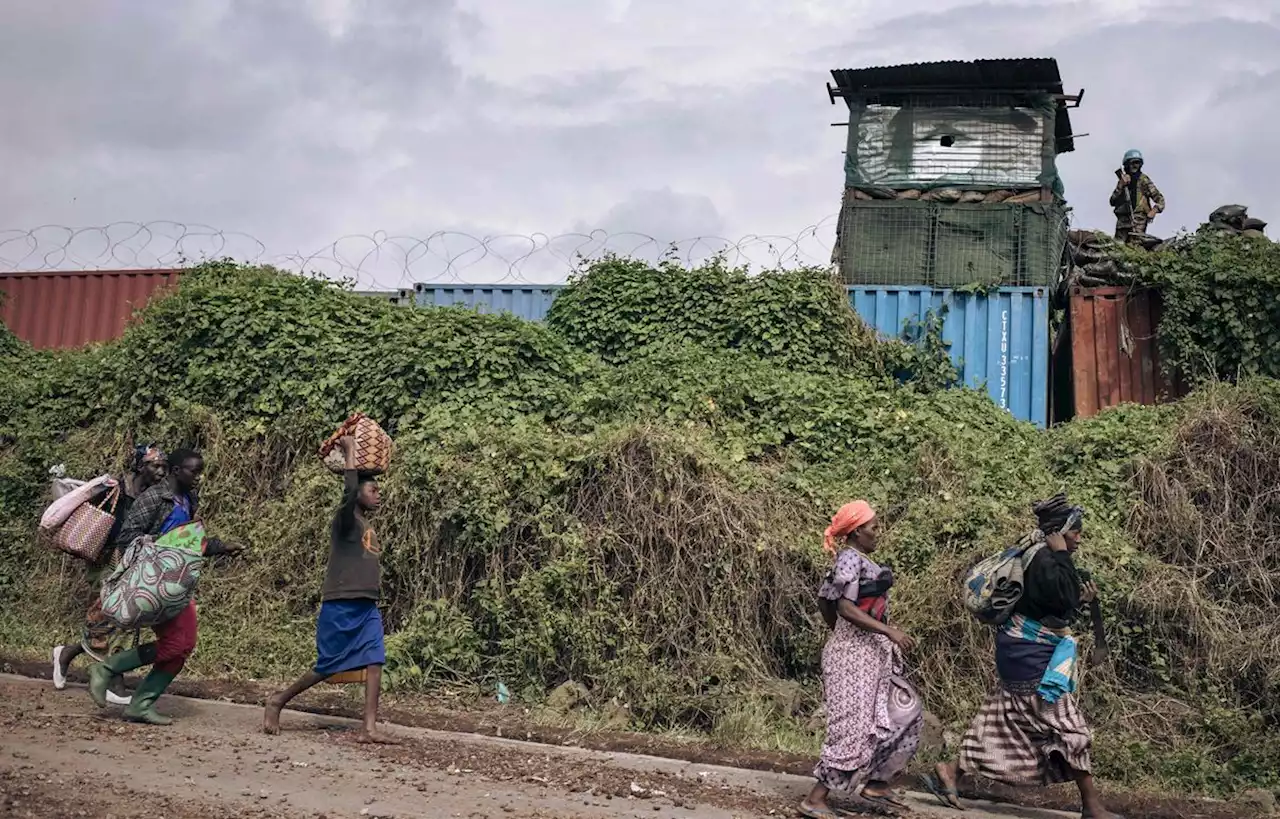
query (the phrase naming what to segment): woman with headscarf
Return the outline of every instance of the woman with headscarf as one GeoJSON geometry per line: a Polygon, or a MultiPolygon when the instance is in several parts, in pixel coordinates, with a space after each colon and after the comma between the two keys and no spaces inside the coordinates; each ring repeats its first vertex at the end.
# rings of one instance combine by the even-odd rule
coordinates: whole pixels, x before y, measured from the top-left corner
{"type": "Polygon", "coordinates": [[[1074,781],[1080,791],[1083,819],[1120,819],[1103,806],[1091,772],[1092,734],[1073,697],[1076,686],[1076,645],[1069,628],[1083,605],[1097,597],[1093,582],[1083,582],[1072,558],[1082,542],[1083,510],[1070,504],[1065,495],[1061,494],[1032,506],[1045,544],[1035,553],[1024,572],[1023,591],[1009,620],[997,628],[995,658],[999,685],[986,700],[963,737],[958,761],[937,765],[934,776],[926,778],[926,785],[943,804],[959,809],[957,782],[962,775],[979,776],[1013,786],[1046,785],[1074,781]]]}
{"type": "MultiPolygon", "coordinates": [[[[126,545],[118,542],[120,530],[133,504],[146,490],[162,481],[168,472],[165,453],[155,444],[135,446],[127,473],[119,478],[120,493],[114,511],[115,520],[104,549],[97,561],[90,565],[87,572],[92,598],[87,610],[80,640],[76,643],[56,646],[53,650],[53,678],[56,689],[61,690],[66,686],[66,676],[72,662],[82,654],[88,654],[94,662],[102,662],[122,649],[131,634],[116,627],[102,612],[99,594],[102,579],[111,573],[126,545]]],[[[115,677],[107,694],[108,703],[118,705],[128,705],[131,699],[124,695],[123,677],[115,677]]]]}
{"type": "MultiPolygon", "coordinates": [[[[114,677],[150,665],[151,669],[138,686],[123,715],[126,720],[162,726],[171,724],[172,719],[155,711],[155,703],[185,666],[197,643],[198,622],[196,605],[193,598],[177,616],[151,627],[157,639],[120,652],[89,667],[89,695],[100,708],[106,705],[109,682],[114,677]]],[[[131,544],[139,537],[157,538],[198,520],[198,488],[204,471],[204,459],[198,451],[180,448],[168,457],[168,478],[146,491],[130,509],[118,537],[120,544],[131,544]]],[[[242,549],[208,536],[202,550],[206,557],[238,554],[242,549]]]]}
{"type": "Polygon", "coordinates": [[[835,560],[819,591],[819,607],[831,633],[821,654],[827,729],[813,788],[800,805],[801,814],[812,819],[832,819],[837,816],[828,803],[830,791],[852,791],[861,786],[860,798],[868,809],[888,813],[907,807],[894,796],[891,784],[902,773],[918,748],[923,718],[921,702],[912,687],[902,678],[902,653],[915,645],[911,637],[889,623],[888,594],[894,582],[892,571],[871,560],[878,542],[879,522],[869,503],[857,500],[839,509],[825,533],[824,548],[835,560]]]}

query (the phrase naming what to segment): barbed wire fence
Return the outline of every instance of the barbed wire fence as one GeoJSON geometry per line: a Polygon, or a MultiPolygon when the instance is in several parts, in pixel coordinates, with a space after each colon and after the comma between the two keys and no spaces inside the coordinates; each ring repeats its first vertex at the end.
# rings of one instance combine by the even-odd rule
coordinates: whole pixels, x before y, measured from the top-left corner
{"type": "Polygon", "coordinates": [[[748,235],[735,240],[709,236],[667,241],[641,233],[597,231],[579,233],[478,236],[456,231],[440,231],[421,238],[384,233],[346,235],[310,253],[277,253],[253,235],[200,225],[167,221],[114,223],[92,227],[43,226],[26,229],[0,230],[0,272],[28,272],[179,268],[207,260],[228,259],[251,264],[268,264],[291,271],[352,282],[357,289],[408,289],[419,283],[514,284],[552,284],[562,282],[584,263],[612,254],[655,262],[667,256],[690,266],[721,255],[729,265],[758,270],[830,265],[838,217],[833,215],[792,235],[748,235]]]}

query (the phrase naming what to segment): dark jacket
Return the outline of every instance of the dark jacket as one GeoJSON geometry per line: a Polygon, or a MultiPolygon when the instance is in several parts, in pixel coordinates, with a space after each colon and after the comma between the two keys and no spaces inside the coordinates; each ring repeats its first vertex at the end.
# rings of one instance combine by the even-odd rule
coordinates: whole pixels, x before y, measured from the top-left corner
{"type": "MultiPolygon", "coordinates": [[[[1067,628],[1080,613],[1082,584],[1069,551],[1055,552],[1046,546],[1040,549],[1025,571],[1023,593],[1013,611],[1052,629],[1067,628]]],[[[1054,646],[1018,639],[997,629],[996,638],[996,659],[997,673],[1006,686],[1024,684],[1034,688],[1048,666],[1054,652],[1054,646]]]]}
{"type": "MultiPolygon", "coordinates": [[[[158,537],[161,533],[163,525],[177,504],[176,495],[168,481],[162,481],[144,492],[132,505],[115,541],[122,550],[129,547],[137,538],[144,536],[158,537]]],[[[198,501],[196,493],[192,492],[190,496],[192,519],[196,516],[198,501]]]]}
{"type": "Polygon", "coordinates": [[[1024,591],[1014,608],[1014,612],[1040,622],[1050,628],[1063,628],[1069,626],[1079,613],[1082,584],[1070,553],[1066,551],[1056,552],[1046,546],[1038,552],[1024,574],[1024,591]]]}
{"type": "MultiPolygon", "coordinates": [[[[116,540],[118,548],[122,551],[127,548],[139,537],[148,536],[154,538],[160,536],[165,522],[177,504],[177,495],[167,480],[147,489],[132,505],[116,540]]],[[[221,555],[227,550],[219,539],[208,536],[204,552],[206,556],[221,555]]],[[[189,494],[191,519],[195,520],[198,515],[198,494],[193,490],[189,494]]]]}

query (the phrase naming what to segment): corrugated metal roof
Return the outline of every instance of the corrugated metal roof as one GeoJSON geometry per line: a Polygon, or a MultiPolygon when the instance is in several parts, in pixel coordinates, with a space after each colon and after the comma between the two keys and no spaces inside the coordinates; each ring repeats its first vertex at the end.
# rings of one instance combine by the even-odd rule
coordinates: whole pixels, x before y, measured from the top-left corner
{"type": "Polygon", "coordinates": [[[19,338],[41,349],[72,348],[119,338],[134,310],[142,308],[157,290],[176,282],[182,271],[175,269],[157,270],[73,271],[21,272],[0,273],[0,290],[4,295],[0,310],[0,319],[19,338]]]}
{"type": "MultiPolygon", "coordinates": [[[[1063,94],[1063,85],[1056,58],[1010,58],[967,61],[945,61],[852,69],[832,69],[832,74],[836,87],[852,95],[876,93],[885,100],[884,91],[912,89],[919,91],[1020,91],[1063,94]]],[[[1060,102],[1057,115],[1056,134],[1060,153],[1074,150],[1073,132],[1065,103],[1060,102]]]]}

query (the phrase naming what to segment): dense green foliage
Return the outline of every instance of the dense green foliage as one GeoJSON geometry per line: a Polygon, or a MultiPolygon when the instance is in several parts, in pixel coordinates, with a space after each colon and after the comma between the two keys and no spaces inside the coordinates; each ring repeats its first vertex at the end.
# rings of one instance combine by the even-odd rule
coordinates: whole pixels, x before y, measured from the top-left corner
{"type": "Polygon", "coordinates": [[[654,267],[640,260],[608,258],[574,279],[570,288],[552,304],[547,323],[575,346],[597,354],[605,361],[614,365],[634,359],[636,352],[652,345],[685,345],[742,351],[769,358],[779,364],[804,368],[838,367],[871,375],[877,367],[875,340],[847,309],[840,309],[846,296],[835,280],[814,270],[775,271],[753,276],[716,261],[693,270],[667,260],[654,267]]]}
{"type": "Polygon", "coordinates": [[[202,502],[211,529],[250,546],[244,560],[213,567],[201,589],[202,635],[193,673],[287,678],[311,663],[313,620],[338,485],[313,456],[317,442],[353,408],[370,413],[395,434],[397,451],[377,520],[384,553],[390,685],[398,691],[504,683],[529,702],[570,678],[588,687],[593,708],[627,713],[635,728],[701,728],[726,741],[761,743],[786,735],[812,749],[823,629],[812,606],[813,590],[827,565],[818,534],[836,506],[856,496],[871,499],[887,522],[883,554],[899,573],[893,612],[920,642],[911,669],[932,710],[954,728],[970,717],[992,675],[989,638],[960,607],[956,573],[1025,530],[1031,500],[1065,488],[1090,508],[1085,562],[1102,584],[1116,662],[1089,673],[1083,696],[1098,725],[1098,765],[1106,777],[1221,793],[1249,784],[1276,785],[1280,745],[1267,729],[1280,715],[1274,652],[1280,645],[1264,550],[1280,512],[1252,479],[1280,480],[1280,392],[1270,380],[1207,389],[1176,407],[1122,409],[1043,433],[1016,421],[979,392],[936,389],[954,373],[935,348],[876,342],[819,270],[748,277],[714,264],[695,270],[610,259],[574,282],[545,326],[458,310],[407,310],[276,271],[217,263],[191,270],[176,293],[153,304],[119,341],[92,350],[48,355],[10,344],[0,356],[5,412],[0,424],[0,644],[8,651],[41,652],[74,629],[85,604],[71,584],[78,566],[38,546],[34,531],[51,465],[64,462],[73,476],[120,468],[128,443],[143,439],[202,446],[209,462],[202,502]],[[1230,537],[1218,557],[1235,572],[1204,572],[1188,533],[1192,517],[1230,537]],[[1257,643],[1240,640],[1249,623],[1265,622],[1257,643]],[[800,691],[790,706],[778,707],[780,685],[800,691]],[[1226,607],[1243,586],[1249,608],[1226,607]]]}
{"type": "Polygon", "coordinates": [[[1161,289],[1164,306],[1159,335],[1166,363],[1192,380],[1233,379],[1250,375],[1280,376],[1280,245],[1263,238],[1244,237],[1209,230],[1176,239],[1152,253],[1127,248],[1122,255],[1122,265],[1141,281],[1161,289]]]}

